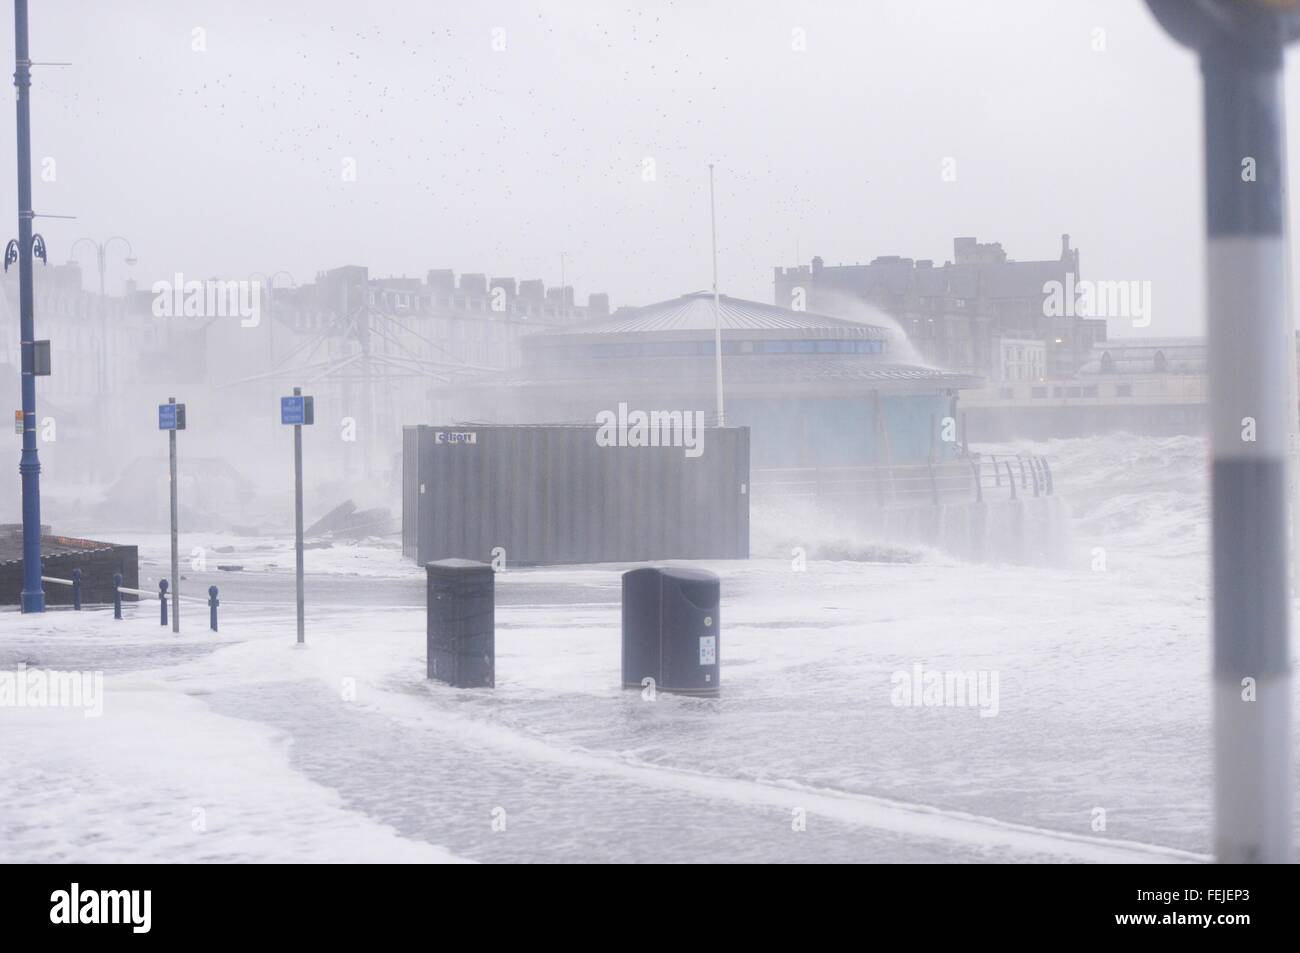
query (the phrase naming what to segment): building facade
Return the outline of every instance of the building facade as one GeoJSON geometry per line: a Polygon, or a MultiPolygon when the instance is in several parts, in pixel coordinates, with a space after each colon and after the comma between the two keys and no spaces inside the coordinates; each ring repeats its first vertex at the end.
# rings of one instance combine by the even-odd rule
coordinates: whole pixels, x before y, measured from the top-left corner
{"type": "Polygon", "coordinates": [[[1058,259],[1019,262],[1008,258],[1000,243],[982,243],[971,237],[954,238],[954,258],[944,263],[893,256],[879,257],[867,264],[827,266],[819,256],[808,265],[774,269],[774,300],[778,305],[870,320],[874,311],[896,320],[926,362],[957,372],[997,378],[1002,362],[999,340],[1018,339],[1044,343],[1043,377],[1067,378],[1089,359],[1093,346],[1107,337],[1105,320],[1074,315],[1055,315],[1045,306],[1046,288],[1052,281],[1073,288],[1080,279],[1079,250],[1070,247],[1069,235],[1063,235],[1058,259]]]}
{"type": "MultiPolygon", "coordinates": [[[[760,468],[921,464],[955,458],[960,444],[944,420],[954,418],[958,389],[978,385],[978,378],[910,365],[897,357],[903,343],[890,328],[720,295],[717,321],[721,327],[725,425],[751,428],[751,465],[760,468]]],[[[622,406],[647,412],[699,413],[710,426],[717,420],[713,296],[700,292],[639,308],[622,309],[608,318],[534,335],[523,341],[521,366],[508,372],[488,375],[445,390],[441,422],[466,421],[507,424],[592,424],[600,413],[617,414],[622,406]]]]}

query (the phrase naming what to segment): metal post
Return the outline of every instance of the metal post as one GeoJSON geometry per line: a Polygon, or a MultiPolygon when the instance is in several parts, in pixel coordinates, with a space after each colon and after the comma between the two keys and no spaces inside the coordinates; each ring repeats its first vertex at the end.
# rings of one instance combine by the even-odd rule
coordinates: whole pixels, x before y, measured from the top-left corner
{"type": "Polygon", "coordinates": [[[97,266],[99,281],[99,294],[98,305],[101,327],[99,372],[100,370],[99,392],[102,398],[107,396],[109,390],[108,381],[108,367],[107,312],[105,297],[105,267],[106,251],[104,245],[97,243],[96,251],[97,255],[97,266]]]}
{"type": "Polygon", "coordinates": [[[214,632],[218,631],[218,621],[219,591],[217,586],[213,585],[208,588],[210,615],[210,629],[214,632]]]}
{"type": "MultiPolygon", "coordinates": [[[[170,501],[171,564],[172,582],[171,586],[172,598],[172,631],[179,634],[179,595],[180,585],[178,534],[178,489],[177,466],[177,437],[175,429],[170,429],[169,434],[170,501]]],[[[175,397],[169,397],[169,403],[176,404],[175,397]]],[[[164,612],[164,624],[167,619],[164,612]]]]}
{"type": "Polygon", "coordinates": [[[1300,34],[1300,15],[1264,3],[1194,4],[1149,0],[1157,19],[1176,39],[1199,50],[1203,78],[1207,228],[1207,279],[1213,565],[1215,853],[1219,862],[1287,863],[1292,839],[1289,631],[1290,591],[1287,479],[1287,448],[1297,344],[1288,330],[1285,150],[1282,75],[1283,45],[1300,34]]]}
{"type": "MultiPolygon", "coordinates": [[[[33,216],[31,193],[30,130],[30,59],[28,41],[28,0],[15,0],[15,81],[17,105],[18,250],[20,290],[20,337],[23,350],[31,349],[35,340],[32,266],[33,216]]],[[[22,612],[42,612],[45,608],[41,566],[40,471],[36,437],[35,376],[33,367],[23,367],[21,375],[21,399],[24,418],[20,464],[22,492],[23,540],[23,588],[20,599],[22,612]]]]}
{"type": "Polygon", "coordinates": [[[165,627],[168,623],[167,595],[168,587],[168,582],[165,578],[159,581],[160,624],[165,627]]]}
{"type": "Polygon", "coordinates": [[[120,588],[123,580],[122,573],[115,573],[113,577],[114,593],[113,591],[114,603],[114,617],[117,621],[122,619],[122,598],[120,588]]]}
{"type": "Polygon", "coordinates": [[[74,611],[80,611],[82,607],[81,604],[81,589],[82,571],[78,568],[74,568],[72,575],[72,583],[74,607],[74,611]]]}
{"type": "MultiPolygon", "coordinates": [[[[302,464],[302,424],[294,424],[295,506],[295,531],[297,642],[301,644],[305,643],[304,600],[303,493],[302,464]]],[[[294,387],[293,392],[295,396],[301,395],[301,387],[294,387]]]]}
{"type": "Polygon", "coordinates": [[[1014,500],[1017,498],[1015,481],[1012,472],[1010,462],[1006,460],[1005,465],[1008,477],[1008,481],[1010,492],[1010,499],[1014,500]]]}
{"type": "Polygon", "coordinates": [[[716,237],[716,217],[714,197],[714,165],[709,163],[713,277],[713,296],[715,323],[715,370],[717,427],[725,427],[724,392],[722,370],[722,346],[718,281],[716,237]]]}

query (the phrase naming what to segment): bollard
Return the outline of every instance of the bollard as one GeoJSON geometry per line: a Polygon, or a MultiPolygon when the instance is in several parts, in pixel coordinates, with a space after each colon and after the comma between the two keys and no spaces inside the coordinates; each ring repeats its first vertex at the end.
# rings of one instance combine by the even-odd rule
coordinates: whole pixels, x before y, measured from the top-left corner
{"type": "Polygon", "coordinates": [[[81,583],[82,573],[79,568],[75,568],[72,573],[72,583],[74,610],[81,611],[81,583]]]}
{"type": "Polygon", "coordinates": [[[165,627],[168,623],[168,615],[166,595],[168,588],[168,581],[162,578],[159,583],[160,617],[160,624],[165,627]]]}
{"type": "Polygon", "coordinates": [[[1037,464],[1037,458],[1030,458],[1030,472],[1032,476],[1034,496],[1039,498],[1040,494],[1040,481],[1039,470],[1037,464]]]}
{"type": "Polygon", "coordinates": [[[114,573],[113,580],[114,618],[118,620],[122,620],[122,600],[120,588],[123,580],[122,573],[114,573]]]}
{"type": "Polygon", "coordinates": [[[1010,463],[1008,460],[1005,464],[1008,477],[1008,481],[1010,492],[1010,499],[1014,500],[1017,498],[1015,482],[1010,463]]]}
{"type": "Polygon", "coordinates": [[[210,629],[214,632],[218,631],[218,607],[219,603],[218,594],[218,587],[214,585],[208,588],[210,615],[210,629]]]}
{"type": "Polygon", "coordinates": [[[981,475],[979,464],[973,461],[971,463],[974,479],[975,502],[979,503],[983,503],[981,475]]]}
{"type": "Polygon", "coordinates": [[[465,559],[447,559],[426,564],[427,585],[426,678],[442,680],[457,688],[494,687],[495,683],[495,573],[490,565],[465,559]]]}
{"type": "Polygon", "coordinates": [[[1044,457],[1040,459],[1044,477],[1047,496],[1053,495],[1053,484],[1051,471],[1047,459],[1044,457]]]}

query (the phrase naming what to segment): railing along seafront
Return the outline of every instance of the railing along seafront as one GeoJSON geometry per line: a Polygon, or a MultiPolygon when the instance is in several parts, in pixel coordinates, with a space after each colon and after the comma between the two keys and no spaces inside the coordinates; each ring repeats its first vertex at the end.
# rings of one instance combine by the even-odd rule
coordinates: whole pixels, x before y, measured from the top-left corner
{"type": "MultiPolygon", "coordinates": [[[[113,578],[113,597],[114,619],[122,619],[122,595],[132,595],[142,598],[151,598],[157,594],[160,606],[160,624],[165,626],[169,623],[167,602],[169,585],[168,579],[160,579],[157,592],[126,587],[122,586],[123,578],[121,573],[114,573],[113,578]]],[[[73,611],[82,611],[82,571],[78,568],[73,568],[70,579],[42,575],[42,582],[73,587],[73,611]]],[[[220,603],[218,586],[209,586],[207,599],[184,596],[179,597],[180,601],[205,604],[209,609],[210,631],[218,631],[218,607],[220,603]]]]}

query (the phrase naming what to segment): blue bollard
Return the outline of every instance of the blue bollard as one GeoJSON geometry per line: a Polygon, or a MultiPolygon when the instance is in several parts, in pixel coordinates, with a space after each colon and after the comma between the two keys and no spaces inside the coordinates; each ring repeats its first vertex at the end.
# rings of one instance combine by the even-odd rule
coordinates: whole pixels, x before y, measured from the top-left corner
{"type": "Polygon", "coordinates": [[[74,607],[75,611],[81,611],[81,583],[82,573],[79,568],[75,568],[72,573],[72,584],[74,607]]]}
{"type": "Polygon", "coordinates": [[[114,587],[113,591],[114,609],[114,618],[118,620],[122,620],[122,603],[120,587],[123,580],[121,573],[115,573],[113,577],[114,587]]]}
{"type": "Polygon", "coordinates": [[[219,603],[218,594],[218,587],[214,585],[208,588],[210,615],[210,629],[215,632],[218,631],[218,607],[219,603]]]}
{"type": "Polygon", "coordinates": [[[168,588],[168,581],[162,578],[159,583],[160,615],[160,623],[163,627],[168,625],[168,612],[166,596],[168,588]]]}

